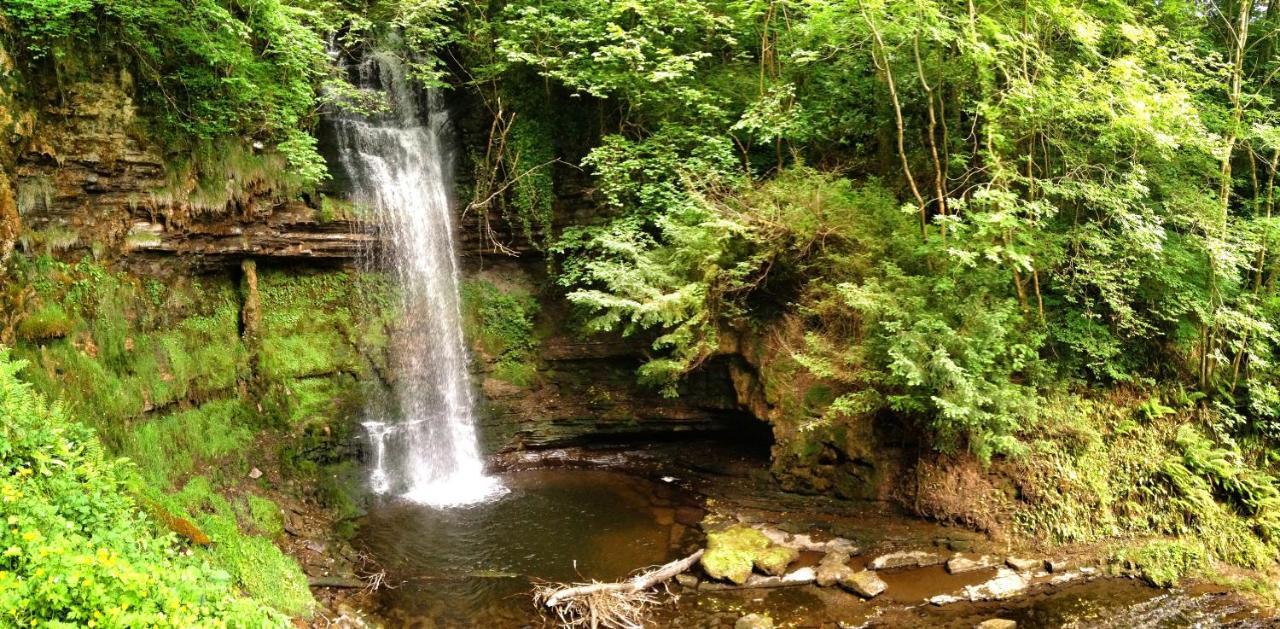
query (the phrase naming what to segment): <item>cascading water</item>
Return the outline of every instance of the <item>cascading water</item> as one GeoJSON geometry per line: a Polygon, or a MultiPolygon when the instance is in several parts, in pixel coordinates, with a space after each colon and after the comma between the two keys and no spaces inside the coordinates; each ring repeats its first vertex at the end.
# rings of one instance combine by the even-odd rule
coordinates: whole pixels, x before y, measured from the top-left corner
{"type": "Polygon", "coordinates": [[[453,220],[450,198],[451,156],[445,139],[449,115],[436,91],[420,92],[409,83],[399,58],[370,53],[354,70],[360,88],[382,91],[389,106],[387,112],[363,116],[343,115],[334,120],[340,161],[350,178],[355,202],[373,214],[370,218],[383,233],[384,260],[374,260],[395,271],[403,301],[403,320],[390,344],[396,372],[395,392],[399,408],[398,419],[371,419],[364,424],[374,448],[374,469],[369,482],[377,493],[396,493],[414,501],[441,507],[477,503],[505,491],[497,479],[485,475],[474,426],[473,397],[461,324],[458,263],[454,247],[453,220]]]}

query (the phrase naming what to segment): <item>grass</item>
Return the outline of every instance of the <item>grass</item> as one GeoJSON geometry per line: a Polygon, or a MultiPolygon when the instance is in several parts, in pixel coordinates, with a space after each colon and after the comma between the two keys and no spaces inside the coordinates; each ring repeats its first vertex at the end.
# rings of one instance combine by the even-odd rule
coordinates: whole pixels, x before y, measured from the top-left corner
{"type": "Polygon", "coordinates": [[[167,489],[174,487],[175,483],[193,472],[202,464],[219,463],[223,468],[233,459],[241,459],[254,440],[253,414],[243,401],[236,399],[229,399],[210,402],[202,406],[140,423],[126,435],[117,451],[134,462],[143,478],[153,487],[167,489]]]}

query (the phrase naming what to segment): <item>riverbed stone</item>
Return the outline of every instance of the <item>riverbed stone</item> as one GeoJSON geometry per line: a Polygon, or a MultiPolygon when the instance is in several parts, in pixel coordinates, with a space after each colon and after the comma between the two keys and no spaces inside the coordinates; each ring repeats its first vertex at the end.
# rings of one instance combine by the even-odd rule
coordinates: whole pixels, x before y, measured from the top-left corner
{"type": "Polygon", "coordinates": [[[878,556],[871,561],[868,567],[873,570],[878,570],[909,567],[922,567],[940,564],[947,560],[944,556],[929,551],[899,551],[878,556]]]}
{"type": "Polygon", "coordinates": [[[875,572],[866,570],[851,572],[839,579],[839,584],[846,589],[864,598],[873,598],[886,590],[888,586],[875,572]]]}
{"type": "Polygon", "coordinates": [[[815,572],[815,579],[817,584],[822,587],[830,587],[851,576],[854,571],[847,564],[849,560],[849,555],[842,552],[830,552],[822,558],[815,572]]]}
{"type": "Polygon", "coordinates": [[[975,629],[1016,629],[1017,625],[1016,621],[1009,619],[994,618],[982,622],[977,625],[975,629]]]}
{"type": "Polygon", "coordinates": [[[1050,573],[1060,573],[1066,570],[1069,566],[1068,560],[1059,558],[1060,559],[1046,559],[1044,562],[1044,569],[1050,573]]]}
{"type": "Polygon", "coordinates": [[[799,552],[794,549],[782,546],[773,546],[755,553],[754,562],[754,567],[763,574],[773,576],[779,576],[785,573],[789,565],[799,557],[799,552]]]}
{"type": "Polygon", "coordinates": [[[698,587],[700,580],[696,575],[685,573],[683,573],[676,576],[675,578],[678,584],[685,588],[693,589],[698,587]]]}
{"type": "Polygon", "coordinates": [[[1001,568],[993,578],[981,584],[965,587],[965,593],[970,601],[1002,600],[1016,595],[1027,589],[1029,581],[1019,573],[1007,568],[1001,568]]]}
{"type": "Polygon", "coordinates": [[[945,567],[949,574],[961,574],[989,568],[997,566],[1000,562],[997,558],[985,555],[975,558],[969,558],[959,555],[955,555],[946,562],[945,567]]]}
{"type": "Polygon", "coordinates": [[[734,625],[734,629],[774,629],[775,625],[771,617],[760,614],[749,614],[738,619],[734,625]]]}
{"type": "Polygon", "coordinates": [[[1020,571],[1030,571],[1038,569],[1042,564],[1041,560],[1013,557],[1011,556],[1005,559],[1005,564],[1010,568],[1020,571]]]}

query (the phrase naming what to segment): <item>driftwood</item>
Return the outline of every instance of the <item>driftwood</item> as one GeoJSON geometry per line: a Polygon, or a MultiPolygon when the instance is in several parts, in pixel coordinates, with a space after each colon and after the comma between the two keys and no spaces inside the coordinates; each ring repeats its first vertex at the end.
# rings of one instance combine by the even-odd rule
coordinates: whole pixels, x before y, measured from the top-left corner
{"type": "Polygon", "coordinates": [[[551,584],[540,586],[534,592],[535,600],[550,610],[554,611],[563,625],[569,627],[603,627],[615,629],[635,629],[643,626],[643,611],[658,600],[649,590],[690,569],[700,558],[704,551],[699,550],[690,556],[641,573],[625,581],[613,583],[592,582],[588,584],[566,585],[551,584]]]}

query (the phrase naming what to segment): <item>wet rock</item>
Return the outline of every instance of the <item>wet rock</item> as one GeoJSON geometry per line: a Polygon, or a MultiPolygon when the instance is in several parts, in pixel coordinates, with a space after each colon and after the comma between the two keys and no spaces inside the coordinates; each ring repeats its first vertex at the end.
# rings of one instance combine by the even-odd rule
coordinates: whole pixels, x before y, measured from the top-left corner
{"type": "Polygon", "coordinates": [[[1044,562],[1044,567],[1047,572],[1052,573],[1060,573],[1066,570],[1069,566],[1069,562],[1065,559],[1046,559],[1044,562]]]}
{"type": "Polygon", "coordinates": [[[1011,557],[1007,557],[1005,563],[1008,567],[1020,571],[1030,571],[1038,569],[1042,564],[1040,560],[1011,557]]]}
{"type": "Polygon", "coordinates": [[[921,567],[935,565],[942,563],[947,559],[943,556],[935,553],[924,551],[900,551],[879,556],[871,561],[869,568],[873,570],[878,570],[907,567],[921,567]]]}
{"type": "Polygon", "coordinates": [[[850,555],[855,555],[859,553],[860,549],[852,541],[842,538],[836,538],[826,542],[823,546],[826,552],[833,552],[844,553],[850,555]]]}
{"type": "Polygon", "coordinates": [[[824,556],[815,572],[815,580],[820,587],[830,587],[846,579],[850,578],[854,571],[847,564],[850,555],[837,552],[831,552],[824,556]]]}
{"type": "Polygon", "coordinates": [[[928,599],[928,602],[936,606],[941,606],[963,601],[964,599],[954,595],[942,594],[940,595],[936,595],[928,599]]]}
{"type": "Polygon", "coordinates": [[[986,555],[973,559],[957,555],[948,560],[945,565],[946,569],[949,574],[960,574],[980,570],[997,566],[1000,562],[997,558],[986,555]]]}
{"type": "Polygon", "coordinates": [[[757,553],[754,559],[754,567],[763,574],[773,576],[779,576],[784,574],[788,566],[799,557],[799,552],[794,549],[782,546],[773,546],[757,553]]]}
{"type": "Polygon", "coordinates": [[[1002,600],[1017,595],[1026,589],[1029,584],[1026,578],[1014,571],[1006,568],[1001,568],[995,577],[979,585],[965,587],[965,594],[970,601],[1002,600]]]}
{"type": "Polygon", "coordinates": [[[774,629],[775,625],[773,619],[766,615],[756,614],[749,614],[738,619],[734,625],[734,629],[774,629]]]}
{"type": "Polygon", "coordinates": [[[675,517],[675,521],[681,525],[690,526],[697,526],[701,521],[705,514],[704,510],[695,506],[681,506],[676,508],[675,517]]]}
{"type": "Polygon", "coordinates": [[[698,587],[700,580],[697,576],[687,573],[683,573],[676,576],[675,578],[678,584],[689,589],[693,589],[698,587]]]}
{"type": "Polygon", "coordinates": [[[976,625],[976,629],[1015,629],[1017,625],[1016,621],[1008,619],[1002,619],[997,618],[984,621],[976,625]]]}
{"type": "Polygon", "coordinates": [[[839,580],[840,585],[846,589],[864,598],[873,598],[887,589],[887,584],[874,572],[867,570],[852,572],[839,580]]]}

